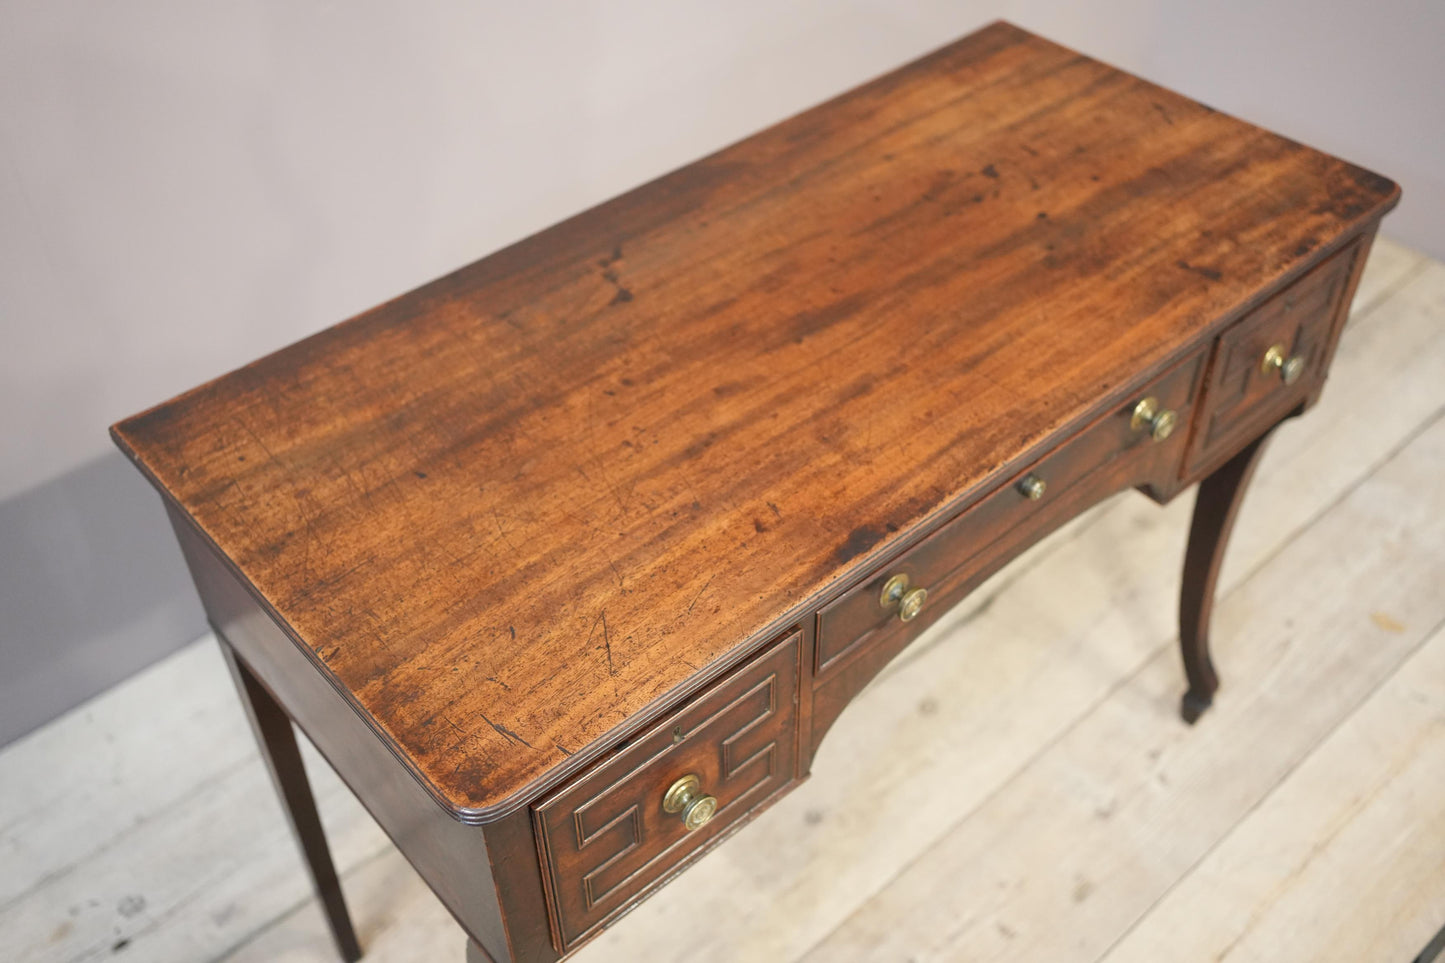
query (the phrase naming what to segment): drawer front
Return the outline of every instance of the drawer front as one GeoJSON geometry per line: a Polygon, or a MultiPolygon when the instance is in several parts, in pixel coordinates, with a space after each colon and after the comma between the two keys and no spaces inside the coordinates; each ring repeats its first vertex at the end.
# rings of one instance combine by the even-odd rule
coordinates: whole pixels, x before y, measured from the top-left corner
{"type": "Polygon", "coordinates": [[[937,596],[1005,533],[1025,526],[1081,480],[1126,456],[1135,475],[1159,481],[1166,488],[1177,477],[1203,366],[1202,353],[1176,365],[1132,396],[1128,403],[1047,454],[1028,469],[1007,481],[866,581],[824,608],[818,616],[815,675],[822,680],[875,638],[902,628],[899,605],[884,605],[883,596],[890,579],[905,577],[909,591],[919,586],[937,596]],[[1158,400],[1157,408],[1175,413],[1175,428],[1165,439],[1155,441],[1147,425],[1137,423],[1133,411],[1139,402],[1150,397],[1158,400]],[[1040,479],[1045,486],[1041,497],[1031,498],[1023,491],[1025,479],[1040,479]]]}
{"type": "Polygon", "coordinates": [[[1237,441],[1253,435],[1294,407],[1322,379],[1332,340],[1337,334],[1342,315],[1347,309],[1344,296],[1361,246],[1358,242],[1337,253],[1230,327],[1219,339],[1204,395],[1201,416],[1190,460],[1192,468],[1238,446],[1237,441]]]}
{"type": "MultiPolygon", "coordinates": [[[[658,882],[792,782],[796,767],[797,703],[801,634],[794,632],[537,806],[534,813],[556,948],[564,954],[651,889],[658,882]],[[663,801],[670,787],[689,774],[697,777],[697,791],[675,794],[673,804],[708,795],[717,801],[713,816],[692,831],[684,825],[685,810],[669,812],[663,801]]],[[[694,819],[708,807],[705,799],[693,813],[694,819]]]]}

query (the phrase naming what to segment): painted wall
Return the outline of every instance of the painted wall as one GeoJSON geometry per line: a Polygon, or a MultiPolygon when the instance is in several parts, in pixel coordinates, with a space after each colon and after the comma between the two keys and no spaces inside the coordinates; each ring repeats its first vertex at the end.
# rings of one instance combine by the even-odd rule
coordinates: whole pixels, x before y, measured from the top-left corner
{"type": "Polygon", "coordinates": [[[378,302],[909,60],[999,16],[1399,179],[1407,199],[1387,230],[1439,256],[1445,251],[1445,63],[1431,47],[1445,31],[1445,4],[1415,0],[1285,2],[1130,0],[976,3],[809,0],[338,3],[267,0],[227,5],[132,0],[125,4],[0,0],[0,625],[0,745],[199,634],[205,626],[155,498],[108,444],[106,425],[378,302]]]}

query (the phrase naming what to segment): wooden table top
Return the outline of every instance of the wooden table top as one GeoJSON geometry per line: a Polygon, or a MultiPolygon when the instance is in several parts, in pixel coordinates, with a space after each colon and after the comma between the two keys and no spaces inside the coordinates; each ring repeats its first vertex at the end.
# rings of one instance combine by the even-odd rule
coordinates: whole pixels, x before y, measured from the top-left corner
{"type": "Polygon", "coordinates": [[[443,804],[468,821],[499,815],[559,781],[654,709],[723,671],[756,639],[801,620],[823,595],[1123,395],[1395,202],[1394,184],[1000,22],[864,86],[113,427],[115,440],[232,564],[443,804]]]}

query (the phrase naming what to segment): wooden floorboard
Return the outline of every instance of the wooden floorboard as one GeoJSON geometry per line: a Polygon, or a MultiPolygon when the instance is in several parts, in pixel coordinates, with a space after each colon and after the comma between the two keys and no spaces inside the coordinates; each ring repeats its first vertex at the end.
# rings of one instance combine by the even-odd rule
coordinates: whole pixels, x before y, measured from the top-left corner
{"type": "MultiPolygon", "coordinates": [[[[1226,961],[1336,961],[1411,960],[1445,922],[1445,629],[1440,628],[1253,810],[1104,957],[1105,963],[1155,963],[1163,958],[1226,961]]],[[[1385,631],[1409,631],[1390,624],[1385,631]]]]}
{"type": "MultiPolygon", "coordinates": [[[[1383,240],[1368,267],[1321,405],[1278,433],[1247,500],[1226,562],[1216,632],[1225,687],[1212,714],[1191,730],[1174,716],[1182,681],[1173,647],[1173,610],[1189,495],[1162,509],[1133,494],[1110,501],[1035,547],[917,641],[844,715],[823,745],[810,781],[579,954],[583,962],[693,957],[697,960],[1081,959],[1139,959],[1196,910],[1200,934],[1165,959],[1273,959],[1270,942],[1320,912],[1350,931],[1339,946],[1389,947],[1382,959],[1411,959],[1445,915],[1438,889],[1400,890],[1445,843],[1438,812],[1420,799],[1438,765],[1440,700],[1430,619],[1441,594],[1441,411],[1445,406],[1445,267],[1383,240]],[[1224,881],[1274,825],[1296,830],[1230,899],[1224,881]],[[1357,765],[1359,805],[1315,771],[1357,765]],[[1379,718],[1396,690],[1424,700],[1398,719],[1379,718]],[[1354,759],[1377,739],[1399,738],[1419,747],[1354,759]]],[[[0,940],[6,960],[331,960],[335,956],[213,642],[203,641],[0,752],[0,940]]],[[[307,749],[368,961],[461,959],[461,932],[342,785],[307,749]]]]}
{"type": "MultiPolygon", "coordinates": [[[[0,822],[0,892],[11,894],[0,906],[0,958],[17,963],[106,959],[124,949],[135,959],[189,961],[210,959],[309,897],[308,882],[214,641],[206,638],[0,753],[0,822]]],[[[342,867],[350,867],[388,844],[380,830],[308,744],[308,762],[316,778],[319,802],[342,867]]]]}
{"type": "Polygon", "coordinates": [[[1445,616],[1445,487],[1432,484],[1445,453],[1445,419],[1437,421],[1230,594],[1215,613],[1220,664],[1233,667],[1229,692],[1194,729],[1168,726],[1177,698],[1177,667],[1173,652],[1160,652],[989,799],[943,833],[926,854],[889,882],[803,958],[813,960],[1093,960],[1106,950],[1283,780],[1296,765],[1387,678],[1445,616]],[[1397,493],[1423,489],[1422,497],[1404,500],[1397,493]],[[1390,578],[1369,578],[1386,567],[1390,578]]]}

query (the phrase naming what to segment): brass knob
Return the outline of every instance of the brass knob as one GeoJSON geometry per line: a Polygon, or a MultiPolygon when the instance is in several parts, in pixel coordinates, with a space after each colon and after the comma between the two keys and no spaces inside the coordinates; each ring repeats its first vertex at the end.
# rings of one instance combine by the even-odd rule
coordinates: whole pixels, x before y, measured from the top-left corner
{"type": "Polygon", "coordinates": [[[1261,363],[1261,372],[1266,375],[1277,371],[1285,384],[1290,385],[1294,384],[1303,372],[1305,365],[1304,359],[1298,355],[1287,358],[1283,344],[1274,344],[1267,349],[1261,363]]]}
{"type": "Polygon", "coordinates": [[[663,809],[669,813],[681,813],[683,824],[687,831],[696,830],[710,821],[717,811],[717,798],[702,792],[699,776],[689,773],[675,781],[666,792],[663,798],[663,809]]]}
{"type": "Polygon", "coordinates": [[[1177,424],[1177,415],[1175,411],[1163,408],[1156,397],[1150,396],[1138,402],[1133,410],[1130,425],[1132,430],[1136,432],[1146,430],[1155,442],[1163,441],[1171,435],[1177,424]]]}
{"type": "Polygon", "coordinates": [[[1017,487],[1020,493],[1030,500],[1035,501],[1041,499],[1046,490],[1046,481],[1031,472],[1019,482],[1017,487]]]}
{"type": "Polygon", "coordinates": [[[906,622],[913,620],[921,611],[928,594],[925,588],[911,586],[911,581],[908,575],[899,573],[890,577],[884,585],[880,598],[880,606],[885,609],[896,609],[900,620],[906,622]]]}

